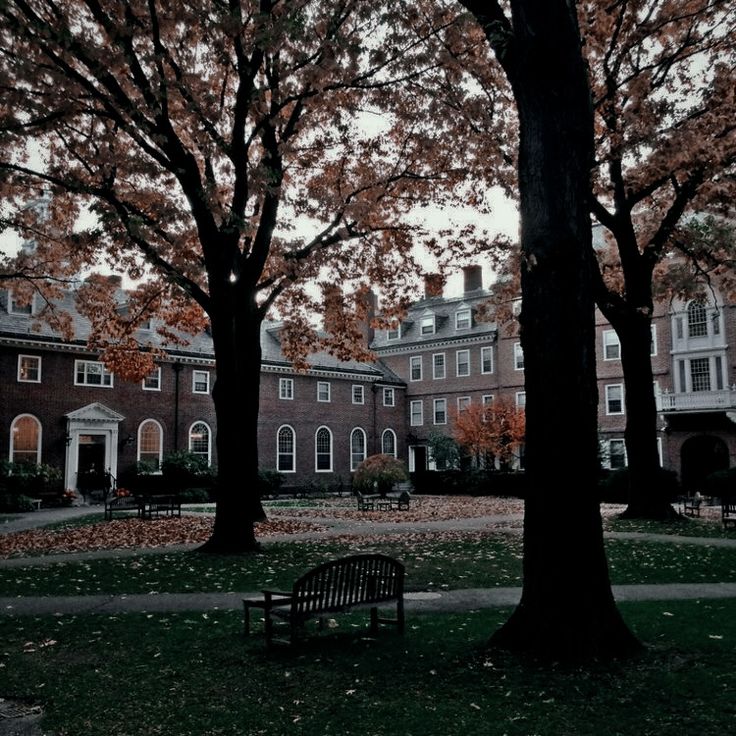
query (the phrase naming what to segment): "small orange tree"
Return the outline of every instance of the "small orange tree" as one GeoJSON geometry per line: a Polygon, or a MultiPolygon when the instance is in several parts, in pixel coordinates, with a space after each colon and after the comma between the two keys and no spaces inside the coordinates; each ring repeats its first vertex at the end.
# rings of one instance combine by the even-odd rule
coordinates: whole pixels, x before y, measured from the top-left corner
{"type": "Polygon", "coordinates": [[[497,458],[502,466],[507,466],[518,453],[519,446],[523,443],[525,434],[525,412],[507,399],[497,399],[491,405],[472,404],[462,411],[455,411],[452,418],[453,427],[452,431],[453,437],[460,446],[469,453],[477,467],[487,464],[490,458],[497,458]]]}
{"type": "Polygon", "coordinates": [[[353,488],[360,492],[371,492],[375,487],[382,497],[389,491],[394,483],[408,480],[408,473],[404,463],[391,455],[383,454],[377,454],[368,457],[358,466],[353,477],[353,488]]]}

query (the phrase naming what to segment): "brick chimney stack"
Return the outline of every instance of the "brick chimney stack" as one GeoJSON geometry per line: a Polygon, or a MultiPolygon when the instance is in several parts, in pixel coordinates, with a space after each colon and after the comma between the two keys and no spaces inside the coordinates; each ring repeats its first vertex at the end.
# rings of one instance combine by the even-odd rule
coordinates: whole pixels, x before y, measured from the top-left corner
{"type": "Polygon", "coordinates": [[[365,315],[358,321],[358,327],[363,337],[364,344],[370,346],[375,337],[375,330],[372,324],[377,312],[378,304],[378,297],[374,291],[368,290],[358,295],[357,299],[362,305],[365,310],[365,315]]]}
{"type": "Polygon", "coordinates": [[[464,293],[467,294],[471,292],[482,290],[483,284],[482,267],[478,265],[473,265],[469,266],[463,267],[464,281],[464,293]]]}

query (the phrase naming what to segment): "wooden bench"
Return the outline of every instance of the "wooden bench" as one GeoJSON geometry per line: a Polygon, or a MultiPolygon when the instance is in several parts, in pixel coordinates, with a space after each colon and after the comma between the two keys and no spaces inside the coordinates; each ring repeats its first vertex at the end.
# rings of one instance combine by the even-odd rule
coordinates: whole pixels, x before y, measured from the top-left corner
{"type": "Polygon", "coordinates": [[[356,492],[357,504],[358,511],[376,510],[376,501],[380,499],[380,495],[376,494],[363,494],[359,492],[356,492]]]}
{"type": "Polygon", "coordinates": [[[730,499],[722,499],[721,512],[724,529],[728,529],[729,525],[736,527],[736,500],[730,499]]]}
{"type": "Polygon", "coordinates": [[[386,510],[390,510],[395,508],[401,510],[408,510],[410,506],[411,496],[409,492],[405,490],[400,492],[390,492],[383,497],[377,494],[365,495],[359,492],[356,493],[357,501],[357,506],[359,511],[386,510]]]}
{"type": "Polygon", "coordinates": [[[295,643],[306,621],[312,618],[319,618],[321,626],[325,614],[344,612],[356,607],[370,606],[370,628],[373,633],[377,632],[379,624],[394,624],[402,634],[404,630],[404,602],[403,598],[404,566],[398,561],[382,554],[360,554],[324,563],[306,573],[295,582],[291,592],[283,592],[264,590],[262,599],[243,599],[244,611],[244,636],[250,636],[250,610],[255,607],[264,611],[264,630],[267,646],[274,642],[274,620],[279,619],[288,622],[290,631],[289,643],[295,643]],[[396,619],[381,618],[378,614],[378,604],[396,602],[396,619]]]}
{"type": "Polygon", "coordinates": [[[141,516],[141,506],[139,498],[133,495],[123,496],[107,495],[104,501],[104,518],[109,521],[112,520],[114,512],[121,512],[136,511],[139,517],[141,516]]]}
{"type": "Polygon", "coordinates": [[[698,495],[695,496],[690,496],[682,497],[681,500],[684,515],[700,517],[700,512],[703,498],[698,495]]]}
{"type": "Polygon", "coordinates": [[[160,494],[154,495],[139,496],[140,510],[140,518],[152,518],[159,515],[172,516],[181,516],[181,502],[178,494],[160,494]]]}

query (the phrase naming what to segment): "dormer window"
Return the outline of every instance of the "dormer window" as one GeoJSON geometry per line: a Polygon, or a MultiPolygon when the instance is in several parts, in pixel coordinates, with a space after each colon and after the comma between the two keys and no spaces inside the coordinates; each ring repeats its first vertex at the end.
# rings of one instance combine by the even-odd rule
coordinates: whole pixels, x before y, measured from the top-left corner
{"type": "Polygon", "coordinates": [[[458,330],[470,329],[472,323],[471,314],[470,308],[461,308],[456,312],[455,317],[455,328],[458,330]]]}
{"type": "Polygon", "coordinates": [[[388,328],[386,336],[387,341],[391,341],[400,339],[401,335],[401,323],[397,322],[388,328]]]}
{"type": "Polygon", "coordinates": [[[431,335],[435,333],[435,315],[428,315],[421,318],[420,327],[420,333],[422,336],[431,335]]]}
{"type": "Polygon", "coordinates": [[[8,311],[10,314],[23,315],[32,315],[33,313],[34,300],[32,296],[31,301],[26,303],[18,300],[10,293],[8,299],[8,311]]]}

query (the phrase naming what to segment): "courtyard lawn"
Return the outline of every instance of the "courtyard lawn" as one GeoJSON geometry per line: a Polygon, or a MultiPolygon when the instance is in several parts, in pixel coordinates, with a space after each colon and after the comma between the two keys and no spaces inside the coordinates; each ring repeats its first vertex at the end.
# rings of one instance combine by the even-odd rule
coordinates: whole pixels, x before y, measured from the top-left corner
{"type": "Polygon", "coordinates": [[[360,736],[433,736],[474,733],[486,736],[572,736],[683,736],[720,736],[733,730],[736,672],[732,665],[736,647],[736,601],[689,602],[622,604],[627,621],[649,648],[637,659],[584,669],[527,663],[482,648],[489,634],[507,618],[509,610],[410,616],[405,637],[388,630],[373,639],[361,634],[367,616],[358,613],[338,618],[338,628],[311,636],[300,646],[267,652],[260,637],[242,640],[240,615],[233,613],[0,618],[0,692],[5,698],[43,707],[43,730],[61,736],[226,736],[282,736],[286,734],[360,736]]]}

